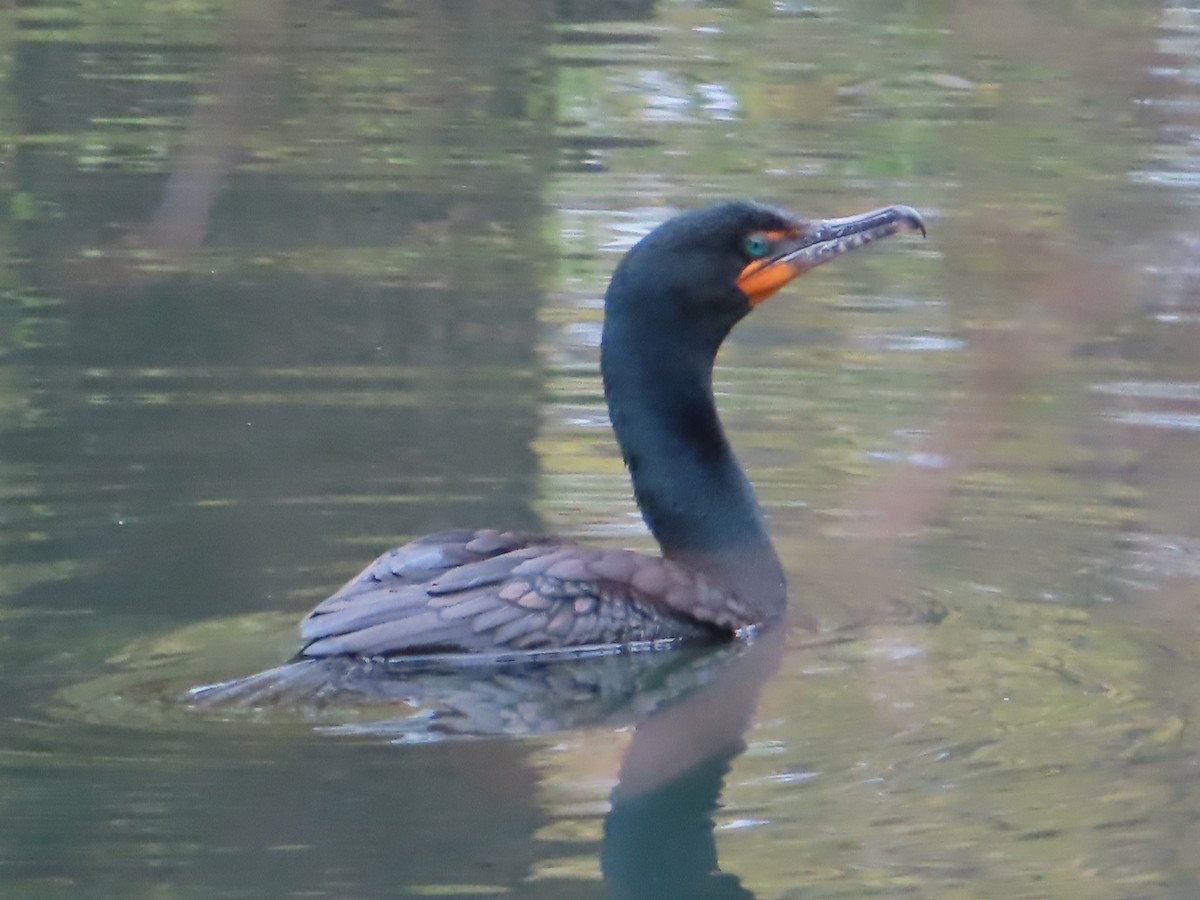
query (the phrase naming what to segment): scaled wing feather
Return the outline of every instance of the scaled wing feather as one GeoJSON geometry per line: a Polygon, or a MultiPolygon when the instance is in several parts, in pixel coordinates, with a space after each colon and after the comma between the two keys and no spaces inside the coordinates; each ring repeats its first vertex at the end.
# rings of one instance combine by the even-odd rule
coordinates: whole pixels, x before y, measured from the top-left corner
{"type": "Polygon", "coordinates": [[[314,609],[301,623],[304,657],[347,655],[370,657],[452,652],[511,651],[621,644],[680,637],[718,639],[730,636],[736,627],[724,620],[733,598],[712,580],[666,560],[626,551],[589,549],[536,536],[487,530],[447,532],[423,538],[381,556],[335,594],[314,609]]]}

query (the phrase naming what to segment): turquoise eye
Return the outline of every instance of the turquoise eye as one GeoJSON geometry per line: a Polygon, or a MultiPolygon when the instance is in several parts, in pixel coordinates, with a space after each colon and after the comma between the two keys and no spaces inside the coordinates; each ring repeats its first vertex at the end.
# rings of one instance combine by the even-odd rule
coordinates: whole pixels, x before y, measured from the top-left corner
{"type": "Polygon", "coordinates": [[[744,249],[747,256],[753,259],[758,259],[765,255],[769,249],[769,242],[762,234],[753,234],[747,238],[744,245],[744,249]]]}

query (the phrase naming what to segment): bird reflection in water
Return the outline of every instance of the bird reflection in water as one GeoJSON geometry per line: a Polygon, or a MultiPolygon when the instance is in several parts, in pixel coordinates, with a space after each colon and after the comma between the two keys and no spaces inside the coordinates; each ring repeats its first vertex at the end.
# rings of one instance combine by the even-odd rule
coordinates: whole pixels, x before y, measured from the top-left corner
{"type": "Polygon", "coordinates": [[[363,736],[406,744],[450,740],[541,735],[591,728],[634,727],[633,736],[623,755],[604,824],[600,857],[602,874],[610,896],[617,898],[751,898],[736,876],[719,870],[713,822],[727,771],[745,748],[744,738],[764,684],[779,667],[787,628],[782,623],[744,641],[715,646],[601,655],[578,659],[473,660],[467,665],[432,658],[402,664],[349,659],[305,660],[236,681],[194,689],[188,694],[191,704],[225,713],[242,707],[257,715],[274,706],[311,712],[327,734],[363,736]],[[383,714],[400,707],[404,715],[383,714]]]}
{"type": "Polygon", "coordinates": [[[784,647],[785,628],[771,629],[724,668],[718,678],[675,705],[663,709],[639,723],[624,756],[604,824],[601,857],[602,874],[611,896],[623,900],[684,900],[729,900],[753,897],[736,876],[719,870],[713,819],[729,768],[745,748],[745,733],[751,721],[764,683],[777,671],[784,647]]]}

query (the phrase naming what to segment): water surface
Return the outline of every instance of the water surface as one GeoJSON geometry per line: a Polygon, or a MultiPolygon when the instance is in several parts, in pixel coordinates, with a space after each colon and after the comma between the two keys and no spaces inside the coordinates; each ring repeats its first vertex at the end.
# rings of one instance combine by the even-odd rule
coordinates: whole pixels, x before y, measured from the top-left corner
{"type": "Polygon", "coordinates": [[[23,5],[0,11],[0,677],[0,896],[135,896],[908,897],[1185,898],[1200,892],[1194,845],[1200,763],[1195,727],[1200,651],[1200,311],[1197,129],[1200,8],[1167,2],[1021,4],[529,2],[23,5]],[[601,293],[620,252],[673,211],[727,196],[751,196],[814,215],[841,215],[897,201],[927,214],[929,240],[894,240],[812,273],[741,324],[719,361],[718,404],[762,501],[790,577],[792,604],[823,623],[818,636],[798,627],[667,715],[532,736],[425,744],[300,716],[193,715],[174,700],[188,686],[281,663],[294,648],[294,620],[380,551],[420,533],[457,524],[542,528],[605,545],[651,549],[606,424],[596,372],[601,293]],[[700,746],[711,758],[689,770],[682,749],[700,746]]]}

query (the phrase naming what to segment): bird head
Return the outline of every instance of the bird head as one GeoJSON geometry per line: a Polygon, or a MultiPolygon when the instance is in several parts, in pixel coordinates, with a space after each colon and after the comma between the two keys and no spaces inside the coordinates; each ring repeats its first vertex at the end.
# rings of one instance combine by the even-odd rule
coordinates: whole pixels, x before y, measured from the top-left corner
{"type": "Polygon", "coordinates": [[[682,214],[665,221],[630,250],[615,271],[606,299],[607,315],[632,315],[646,324],[658,322],[678,334],[692,329],[684,323],[701,326],[719,341],[738,320],[793,279],[840,254],[904,231],[926,231],[919,213],[907,206],[891,206],[844,218],[807,220],[770,206],[747,201],[727,201],[682,214]]]}

